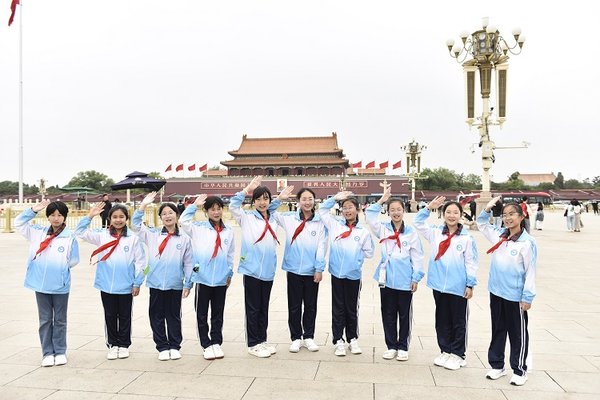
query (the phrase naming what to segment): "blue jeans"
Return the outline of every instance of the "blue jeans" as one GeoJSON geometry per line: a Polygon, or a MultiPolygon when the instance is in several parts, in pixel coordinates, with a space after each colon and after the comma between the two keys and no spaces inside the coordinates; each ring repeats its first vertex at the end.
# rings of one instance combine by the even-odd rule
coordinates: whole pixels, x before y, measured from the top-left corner
{"type": "Polygon", "coordinates": [[[39,335],[42,348],[43,356],[66,354],[67,344],[66,345],[67,327],[67,311],[69,294],[48,294],[36,292],[36,299],[38,307],[39,323],[39,335]]]}

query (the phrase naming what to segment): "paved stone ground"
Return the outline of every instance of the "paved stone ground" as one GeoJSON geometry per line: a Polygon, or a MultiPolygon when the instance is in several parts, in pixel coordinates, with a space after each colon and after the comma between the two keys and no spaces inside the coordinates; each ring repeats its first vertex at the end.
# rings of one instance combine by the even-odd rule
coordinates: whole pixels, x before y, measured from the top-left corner
{"type": "MultiPolygon", "coordinates": [[[[432,360],[438,353],[434,328],[434,307],[431,291],[422,282],[414,300],[414,323],[409,362],[385,361],[380,356],[385,349],[380,316],[378,287],[371,278],[375,265],[375,259],[365,262],[360,307],[360,342],[364,354],[334,357],[330,334],[331,308],[329,275],[325,274],[320,290],[316,340],[322,346],[319,352],[310,353],[305,349],[296,354],[288,353],[289,340],[284,274],[279,270],[273,287],[268,340],[277,345],[278,353],[269,359],[257,359],[247,354],[244,340],[243,293],[240,276],[236,274],[227,296],[223,346],[226,356],[223,360],[204,361],[195,331],[195,319],[192,297],[184,301],[183,312],[184,341],[181,361],[158,362],[147,315],[148,291],[145,287],[134,303],[133,340],[130,359],[107,361],[100,294],[93,287],[94,268],[87,261],[92,250],[90,245],[81,242],[82,263],[73,269],[73,283],[69,307],[68,340],[68,364],[60,367],[40,368],[41,352],[37,333],[38,321],[34,293],[23,287],[26,242],[19,234],[0,234],[2,289],[0,293],[0,399],[79,399],[311,399],[428,399],[442,397],[446,400],[465,399],[552,400],[556,399],[589,400],[600,398],[600,273],[598,268],[600,217],[584,214],[585,227],[580,234],[567,232],[562,212],[546,213],[544,231],[534,231],[539,250],[537,285],[538,294],[530,312],[531,348],[533,363],[528,383],[522,387],[510,386],[507,378],[491,381],[485,379],[490,328],[487,283],[490,257],[484,254],[489,245],[478,232],[474,232],[480,251],[479,285],[470,306],[468,366],[453,372],[432,365],[432,360]]],[[[412,223],[413,213],[405,219],[412,223]]],[[[433,215],[429,221],[438,222],[433,215]]]]}

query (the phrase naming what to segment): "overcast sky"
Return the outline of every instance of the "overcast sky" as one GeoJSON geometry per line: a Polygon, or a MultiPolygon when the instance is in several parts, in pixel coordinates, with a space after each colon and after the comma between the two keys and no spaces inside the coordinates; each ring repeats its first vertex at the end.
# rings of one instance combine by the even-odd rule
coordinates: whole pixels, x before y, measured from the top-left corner
{"type": "MultiPolygon", "coordinates": [[[[97,170],[118,181],[133,170],[163,172],[169,164],[215,164],[232,158],[226,153],[239,147],[242,137],[321,136],[337,131],[339,144],[350,161],[395,162],[405,157],[400,147],[414,139],[427,146],[421,163],[427,168],[445,167],[463,173],[481,173],[481,155],[470,151],[471,144],[478,141],[478,132],[465,124],[463,68],[448,56],[445,41],[464,30],[477,31],[484,15],[510,40],[512,28],[519,25],[527,39],[522,54],[509,59],[508,119],[502,130],[492,127],[491,136],[498,146],[511,146],[526,141],[532,144],[527,150],[497,150],[491,179],[503,182],[512,172],[543,173],[561,171],[566,178],[583,179],[600,175],[598,114],[599,56],[597,37],[598,13],[595,1],[544,2],[504,1],[401,2],[397,1],[297,1],[101,0],[23,0],[24,135],[24,183],[35,184],[43,177],[49,185],[65,185],[78,171],[97,170]]],[[[0,180],[18,180],[18,114],[19,14],[11,28],[7,28],[10,0],[0,0],[0,137],[2,141],[0,180]]]]}

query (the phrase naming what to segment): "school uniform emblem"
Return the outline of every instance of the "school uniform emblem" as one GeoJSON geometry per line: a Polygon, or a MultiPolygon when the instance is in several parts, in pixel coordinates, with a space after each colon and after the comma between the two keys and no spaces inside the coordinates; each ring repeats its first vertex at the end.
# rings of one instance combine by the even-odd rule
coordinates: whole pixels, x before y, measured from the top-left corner
{"type": "Polygon", "coordinates": [[[354,239],[354,240],[358,242],[360,239],[360,237],[359,236],[355,236],[354,239]]]}
{"type": "Polygon", "coordinates": [[[310,235],[311,233],[311,236],[316,236],[316,231],[311,231],[310,235]]]}
{"type": "Polygon", "coordinates": [[[408,245],[408,242],[407,241],[403,241],[402,244],[403,247],[408,245]]]}
{"type": "Polygon", "coordinates": [[[177,251],[178,250],[181,250],[182,248],[182,244],[180,243],[179,242],[176,246],[177,251]]]}
{"type": "Polygon", "coordinates": [[[65,251],[65,250],[64,246],[59,246],[57,250],[57,251],[61,253],[65,251]]]}
{"type": "Polygon", "coordinates": [[[124,252],[128,252],[129,250],[129,245],[128,247],[127,245],[123,247],[124,252]]]}
{"type": "Polygon", "coordinates": [[[223,242],[226,246],[227,245],[229,244],[229,240],[228,239],[224,239],[223,242]]]}
{"type": "Polygon", "coordinates": [[[460,252],[463,249],[462,244],[458,244],[456,247],[456,250],[460,252]]]}
{"type": "Polygon", "coordinates": [[[511,253],[510,251],[511,256],[516,256],[518,252],[516,251],[518,250],[514,249],[512,251],[511,249],[511,253]]]}

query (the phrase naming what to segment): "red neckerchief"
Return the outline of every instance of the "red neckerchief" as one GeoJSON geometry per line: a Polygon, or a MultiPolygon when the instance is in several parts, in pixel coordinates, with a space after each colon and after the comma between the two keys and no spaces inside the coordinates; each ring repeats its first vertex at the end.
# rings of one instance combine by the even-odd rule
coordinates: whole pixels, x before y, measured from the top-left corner
{"type": "Polygon", "coordinates": [[[35,260],[39,254],[43,252],[50,244],[51,241],[56,237],[65,229],[66,225],[64,222],[58,229],[54,232],[52,227],[50,227],[47,233],[48,237],[43,241],[40,244],[40,246],[36,252],[35,257],[31,260],[35,260]]]}
{"type": "Polygon", "coordinates": [[[489,249],[487,250],[486,254],[490,254],[500,247],[501,244],[505,242],[510,240],[515,241],[519,238],[522,233],[522,230],[521,230],[513,236],[509,236],[510,234],[509,230],[507,228],[506,231],[501,234],[500,237],[500,241],[498,242],[493,246],[489,249]]]}
{"type": "Polygon", "coordinates": [[[93,252],[90,258],[90,262],[95,255],[109,248],[111,250],[106,254],[99,260],[97,260],[95,264],[101,261],[106,261],[114,251],[118,245],[122,237],[126,235],[126,227],[124,227],[120,235],[116,233],[116,232],[112,226],[108,228],[112,237],[115,237],[116,239],[110,242],[104,244],[99,247],[95,250],[93,252]]]}
{"type": "Polygon", "coordinates": [[[312,215],[309,219],[305,219],[304,216],[303,212],[302,215],[303,219],[301,223],[296,229],[294,233],[291,241],[290,244],[291,245],[300,233],[301,233],[305,226],[306,222],[312,220],[314,216],[314,212],[312,215]]]}
{"type": "Polygon", "coordinates": [[[348,221],[346,221],[346,225],[349,226],[349,230],[344,232],[336,237],[335,240],[346,238],[350,236],[352,232],[353,228],[359,222],[357,221],[353,224],[348,225],[348,221]]]}
{"type": "MultiPolygon", "coordinates": [[[[386,240],[395,240],[397,245],[400,250],[401,246],[400,239],[400,234],[404,232],[404,224],[403,220],[400,227],[401,228],[396,231],[397,230],[394,230],[395,234],[381,239],[378,243],[382,243],[386,240]]],[[[392,227],[394,227],[393,223],[392,222],[392,227]]]]}
{"type": "Polygon", "coordinates": [[[159,259],[167,244],[167,243],[173,235],[177,234],[177,232],[171,233],[167,231],[167,235],[160,244],[158,248],[158,252],[157,257],[158,255],[159,259]]]}
{"type": "Polygon", "coordinates": [[[213,224],[213,221],[210,221],[211,226],[212,225],[216,232],[216,239],[214,248],[213,253],[211,257],[211,260],[217,256],[219,248],[221,248],[222,250],[221,244],[221,240],[220,233],[224,228],[221,220],[219,225],[217,225],[213,224]]]}
{"type": "Polygon", "coordinates": [[[457,229],[454,233],[450,234],[447,226],[445,226],[442,232],[444,235],[444,233],[448,235],[448,236],[445,240],[441,241],[438,248],[438,252],[434,260],[436,261],[440,259],[445,253],[450,246],[451,239],[455,236],[461,233],[462,225],[459,224],[458,228],[457,229]]]}
{"type": "Polygon", "coordinates": [[[267,231],[269,231],[278,244],[280,244],[274,231],[271,227],[269,223],[268,218],[263,216],[263,218],[265,222],[265,227],[260,237],[256,240],[255,244],[261,241],[265,236],[267,231]]]}

